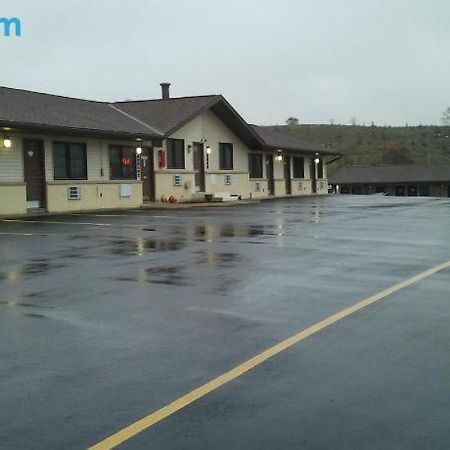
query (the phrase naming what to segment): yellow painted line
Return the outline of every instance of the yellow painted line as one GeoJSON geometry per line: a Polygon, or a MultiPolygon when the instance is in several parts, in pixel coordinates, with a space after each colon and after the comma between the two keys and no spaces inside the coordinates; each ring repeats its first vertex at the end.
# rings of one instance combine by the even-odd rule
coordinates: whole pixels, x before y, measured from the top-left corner
{"type": "Polygon", "coordinates": [[[89,450],[101,450],[112,449],[189,405],[224,385],[232,381],[266,361],[298,343],[358,311],[426,278],[450,267],[450,261],[441,264],[405,280],[385,290],[363,300],[321,321],[282,341],[225,373],[188,393],[158,410],[139,420],[89,448],[89,450]]]}

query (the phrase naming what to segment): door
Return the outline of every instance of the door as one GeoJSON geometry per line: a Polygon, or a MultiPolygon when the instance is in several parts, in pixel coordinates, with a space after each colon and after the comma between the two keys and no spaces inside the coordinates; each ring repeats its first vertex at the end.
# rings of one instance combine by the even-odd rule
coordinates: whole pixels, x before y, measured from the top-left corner
{"type": "Polygon", "coordinates": [[[268,182],[268,194],[271,195],[275,195],[274,171],[273,154],[267,154],[266,157],[266,171],[268,182]]]}
{"type": "Polygon", "coordinates": [[[291,157],[289,156],[285,156],[284,159],[284,174],[286,185],[286,194],[291,196],[292,192],[291,169],[291,157]]]}
{"type": "Polygon", "coordinates": [[[310,166],[310,170],[311,186],[311,190],[313,194],[317,193],[317,188],[316,169],[316,164],[314,160],[315,159],[311,159],[310,166]]]}
{"type": "Polygon", "coordinates": [[[405,186],[396,186],[395,191],[395,195],[398,196],[404,196],[406,195],[406,191],[405,186]]]}
{"type": "Polygon", "coordinates": [[[27,209],[38,208],[46,208],[45,195],[45,176],[44,153],[44,144],[42,140],[34,139],[24,139],[23,144],[24,180],[26,184],[26,193],[27,209]]]}
{"type": "Polygon", "coordinates": [[[149,147],[144,147],[141,156],[141,173],[143,184],[143,198],[144,202],[148,202],[155,201],[155,182],[154,163],[154,159],[153,148],[149,147]]]}
{"type": "Polygon", "coordinates": [[[407,194],[409,197],[414,196],[418,196],[418,187],[413,185],[408,185],[407,188],[407,194]]]}
{"type": "Polygon", "coordinates": [[[205,179],[204,156],[204,145],[201,143],[194,143],[194,153],[193,158],[195,178],[195,192],[205,192],[205,179]]]}

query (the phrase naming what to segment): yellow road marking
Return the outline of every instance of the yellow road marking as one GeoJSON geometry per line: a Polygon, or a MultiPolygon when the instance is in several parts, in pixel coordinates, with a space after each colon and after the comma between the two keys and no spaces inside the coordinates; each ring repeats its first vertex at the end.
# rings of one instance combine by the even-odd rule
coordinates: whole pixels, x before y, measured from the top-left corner
{"type": "Polygon", "coordinates": [[[139,420],[89,448],[89,450],[105,450],[114,448],[201,398],[258,366],[269,359],[289,348],[350,315],[430,276],[450,267],[450,261],[441,264],[405,280],[385,290],[363,300],[321,321],[282,341],[218,377],[197,388],[160,409],[139,420]]]}

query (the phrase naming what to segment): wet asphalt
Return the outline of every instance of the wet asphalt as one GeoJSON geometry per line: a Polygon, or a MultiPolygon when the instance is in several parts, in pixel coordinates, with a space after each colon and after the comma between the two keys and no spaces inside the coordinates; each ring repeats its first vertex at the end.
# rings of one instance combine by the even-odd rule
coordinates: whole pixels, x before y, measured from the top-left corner
{"type": "MultiPolygon", "coordinates": [[[[450,203],[449,199],[339,196],[318,198],[288,199],[235,207],[182,210],[153,210],[100,214],[76,214],[21,221],[0,221],[0,449],[78,449],[90,446],[291,335],[375,293],[450,259],[450,203]]],[[[403,290],[316,334],[121,445],[128,449],[450,449],[450,270],[445,270],[403,290]]]]}

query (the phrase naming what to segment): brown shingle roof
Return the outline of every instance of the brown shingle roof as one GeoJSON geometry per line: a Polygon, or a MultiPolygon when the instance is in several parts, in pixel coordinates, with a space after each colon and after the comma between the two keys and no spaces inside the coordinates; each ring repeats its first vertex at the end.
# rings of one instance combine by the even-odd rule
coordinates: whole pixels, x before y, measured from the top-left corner
{"type": "Polygon", "coordinates": [[[250,148],[274,150],[279,149],[311,153],[338,155],[335,151],[296,138],[267,127],[260,127],[248,124],[222,95],[212,95],[138,101],[130,101],[110,103],[78,99],[9,88],[0,87],[0,126],[65,132],[88,133],[134,137],[166,137],[206,110],[210,110],[232,129],[250,148]]]}
{"type": "Polygon", "coordinates": [[[161,136],[160,132],[148,124],[144,124],[133,118],[115,109],[108,103],[77,99],[10,88],[0,87],[0,126],[4,126],[60,130],[65,131],[79,131],[117,135],[148,136],[161,136]]]}
{"type": "Polygon", "coordinates": [[[115,107],[133,116],[146,123],[150,124],[162,132],[165,136],[169,136],[184,125],[206,110],[210,110],[220,118],[238,136],[252,148],[261,148],[263,142],[255,131],[245,121],[239,114],[227,101],[222,95],[209,95],[205,96],[184,97],[154,100],[118,102],[114,104],[115,107]]]}
{"type": "Polygon", "coordinates": [[[387,165],[365,166],[344,166],[337,170],[330,178],[330,183],[335,184],[363,184],[386,183],[432,182],[450,182],[450,164],[440,164],[420,165],[404,164],[402,165],[387,165]]]}
{"type": "Polygon", "coordinates": [[[115,107],[145,122],[150,124],[166,135],[170,134],[197,115],[201,112],[209,108],[221,99],[221,95],[209,95],[207,96],[185,97],[165,99],[118,102],[114,103],[115,107]]]}
{"type": "Polygon", "coordinates": [[[296,151],[304,153],[318,153],[324,155],[339,155],[339,153],[333,150],[327,149],[325,147],[305,141],[276,130],[271,127],[263,126],[251,125],[252,127],[263,140],[266,146],[271,149],[278,149],[296,151]]]}

